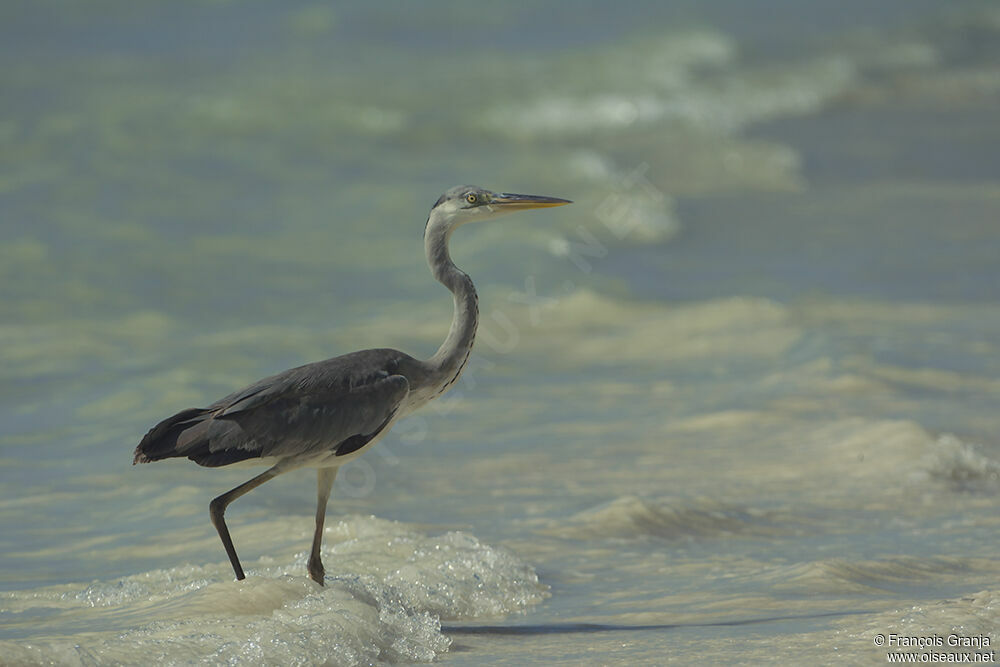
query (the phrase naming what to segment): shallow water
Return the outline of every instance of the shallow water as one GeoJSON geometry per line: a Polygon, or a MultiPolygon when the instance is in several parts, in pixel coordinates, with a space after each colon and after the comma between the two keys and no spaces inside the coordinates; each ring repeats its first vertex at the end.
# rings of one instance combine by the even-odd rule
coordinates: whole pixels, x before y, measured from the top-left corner
{"type": "Polygon", "coordinates": [[[885,662],[876,635],[1000,638],[998,537],[1000,353],[1000,13],[986,2],[768,3],[711,2],[638,5],[531,3],[503,11],[475,3],[396,4],[375,9],[288,3],[125,3],[109,0],[81,9],[69,2],[0,7],[3,106],[0,137],[0,664],[214,663],[335,664],[441,661],[462,664],[655,664],[667,662],[885,662]],[[132,448],[155,421],[283,368],[368,346],[392,346],[427,357],[447,333],[451,299],[428,275],[419,242],[427,209],[442,190],[458,182],[572,198],[575,204],[456,233],[452,254],[479,286],[484,321],[470,367],[452,393],[410,418],[336,480],[325,542],[326,588],[304,576],[315,490],[309,470],[280,477],[230,507],[230,526],[249,577],[236,583],[206,511],[209,499],[247,479],[253,471],[201,469],[187,462],[131,467],[132,448]]]}

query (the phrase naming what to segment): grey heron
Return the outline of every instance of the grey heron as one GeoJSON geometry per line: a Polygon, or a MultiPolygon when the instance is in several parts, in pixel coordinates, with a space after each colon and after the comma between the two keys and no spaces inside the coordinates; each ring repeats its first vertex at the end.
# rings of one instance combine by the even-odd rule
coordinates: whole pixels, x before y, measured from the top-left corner
{"type": "Polygon", "coordinates": [[[466,223],[491,219],[513,211],[569,204],[569,200],[543,196],[497,193],[474,186],[455,186],[443,194],[432,207],[424,231],[425,254],[433,276],[453,293],[454,311],[448,336],[434,355],[424,362],[395,349],[368,349],[301,366],[264,378],[205,407],[185,409],[155,425],[135,449],[133,464],[184,456],[202,466],[218,467],[241,463],[255,463],[268,466],[264,472],[210,501],[210,519],[217,530],[239,581],[246,578],[223,515],[230,503],[278,475],[302,467],[318,468],[315,530],[308,565],[308,575],[322,586],[325,572],[320,553],[326,508],[338,467],[361,455],[389,431],[395,422],[450,389],[460,377],[471,353],[478,323],[478,298],[470,277],[453,264],[447,244],[454,229],[466,223]]]}

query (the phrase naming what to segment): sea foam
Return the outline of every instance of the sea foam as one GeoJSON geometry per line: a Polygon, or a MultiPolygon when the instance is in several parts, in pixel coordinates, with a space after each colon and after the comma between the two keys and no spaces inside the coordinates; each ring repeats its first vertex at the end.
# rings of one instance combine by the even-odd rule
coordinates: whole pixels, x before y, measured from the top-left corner
{"type": "Polygon", "coordinates": [[[0,649],[4,664],[192,663],[351,664],[428,661],[448,650],[451,640],[441,632],[441,620],[467,620],[498,616],[526,609],[549,595],[532,568],[505,550],[491,546],[462,531],[429,537],[398,523],[359,516],[334,524],[328,534],[336,543],[325,550],[329,574],[322,588],[304,576],[305,552],[279,564],[267,558],[250,565],[246,581],[231,582],[227,564],[184,566],[127,576],[117,580],[12,592],[0,597],[0,608],[9,622],[0,649]],[[354,535],[336,542],[339,533],[354,535]]]}

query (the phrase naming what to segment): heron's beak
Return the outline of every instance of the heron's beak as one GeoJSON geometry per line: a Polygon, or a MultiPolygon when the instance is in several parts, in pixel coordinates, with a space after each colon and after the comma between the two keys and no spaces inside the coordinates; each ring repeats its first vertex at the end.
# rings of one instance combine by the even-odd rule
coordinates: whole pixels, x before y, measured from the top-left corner
{"type": "Polygon", "coordinates": [[[569,200],[553,197],[530,195],[502,193],[492,198],[489,205],[494,206],[503,211],[510,211],[559,206],[573,203],[569,200]]]}

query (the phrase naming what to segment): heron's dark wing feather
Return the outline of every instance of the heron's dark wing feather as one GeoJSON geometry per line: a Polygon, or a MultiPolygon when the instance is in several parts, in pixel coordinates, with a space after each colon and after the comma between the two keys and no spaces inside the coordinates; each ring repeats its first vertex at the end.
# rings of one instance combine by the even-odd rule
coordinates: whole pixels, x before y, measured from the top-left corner
{"type": "Polygon", "coordinates": [[[222,399],[203,409],[186,410],[160,423],[149,432],[136,450],[135,463],[185,455],[203,466],[219,466],[257,457],[308,457],[330,452],[341,455],[355,451],[374,439],[389,424],[409,389],[408,380],[395,372],[402,354],[392,350],[366,350],[289,370],[262,380],[222,399]]]}
{"type": "MultiPolygon", "coordinates": [[[[384,374],[345,390],[341,387],[324,388],[314,387],[293,389],[267,395],[262,392],[249,399],[224,409],[215,415],[213,421],[233,424],[243,432],[252,434],[263,457],[306,455],[323,451],[340,451],[341,444],[354,438],[364,438],[366,443],[379,434],[391,420],[410,387],[404,376],[384,374]]],[[[220,442],[211,450],[217,450],[224,443],[220,442]]]]}
{"type": "Polygon", "coordinates": [[[191,408],[180,412],[154,426],[144,437],[135,450],[133,464],[149,462],[182,455],[177,449],[177,442],[180,437],[187,432],[196,429],[200,429],[210,415],[211,410],[202,408],[191,408]]]}

